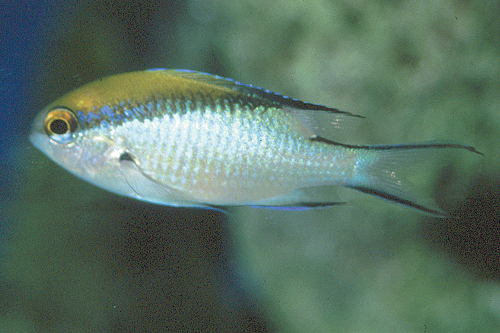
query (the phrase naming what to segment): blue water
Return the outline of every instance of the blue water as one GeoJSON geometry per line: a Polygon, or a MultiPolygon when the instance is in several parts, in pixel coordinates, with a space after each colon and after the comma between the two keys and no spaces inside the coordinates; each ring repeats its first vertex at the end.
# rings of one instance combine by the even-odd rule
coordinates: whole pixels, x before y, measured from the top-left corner
{"type": "MultiPolygon", "coordinates": [[[[3,208],[9,205],[16,200],[19,187],[22,186],[19,164],[23,162],[22,155],[27,143],[27,135],[34,105],[32,95],[34,87],[30,84],[37,71],[37,64],[42,53],[41,49],[46,30],[57,11],[72,3],[72,1],[3,1],[0,6],[0,65],[0,171],[0,198],[3,208]]],[[[2,219],[0,225],[0,237],[4,236],[11,220],[5,214],[5,209],[2,209],[2,219]]],[[[0,238],[0,244],[4,243],[0,238]]]]}

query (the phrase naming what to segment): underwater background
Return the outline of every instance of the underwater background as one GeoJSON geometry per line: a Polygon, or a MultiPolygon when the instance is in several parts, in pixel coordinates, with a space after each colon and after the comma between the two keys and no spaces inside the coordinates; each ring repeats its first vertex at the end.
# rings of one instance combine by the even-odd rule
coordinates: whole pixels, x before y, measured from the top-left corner
{"type": "Polygon", "coordinates": [[[500,3],[496,1],[472,1],[444,0],[427,3],[415,0],[333,1],[194,0],[190,1],[65,1],[10,2],[0,5],[0,118],[1,215],[0,232],[0,332],[455,332],[500,332],[500,29],[500,3]],[[78,179],[57,166],[28,143],[27,137],[33,117],[47,104],[72,89],[105,75],[151,68],[185,68],[217,74],[310,102],[329,105],[367,117],[345,135],[350,144],[387,144],[449,139],[473,146],[486,155],[459,153],[412,180],[426,187],[453,217],[438,219],[361,194],[339,188],[338,197],[347,204],[332,208],[297,212],[274,211],[259,209],[229,209],[227,214],[214,211],[161,207],[116,196],[78,179]]]}

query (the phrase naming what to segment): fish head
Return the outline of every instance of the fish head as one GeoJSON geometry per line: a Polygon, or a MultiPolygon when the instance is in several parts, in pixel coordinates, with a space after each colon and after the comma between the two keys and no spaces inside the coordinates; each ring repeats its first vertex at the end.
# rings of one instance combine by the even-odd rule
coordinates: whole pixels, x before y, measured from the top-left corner
{"type": "Polygon", "coordinates": [[[29,137],[30,142],[54,162],[73,174],[97,186],[116,193],[133,196],[134,194],[121,171],[119,160],[124,150],[120,141],[113,134],[113,127],[106,126],[106,122],[89,124],[87,120],[87,115],[94,110],[95,101],[91,100],[90,94],[82,94],[82,91],[76,91],[57,100],[46,107],[34,119],[29,137]],[[90,96],[86,98],[81,96],[90,96]]]}

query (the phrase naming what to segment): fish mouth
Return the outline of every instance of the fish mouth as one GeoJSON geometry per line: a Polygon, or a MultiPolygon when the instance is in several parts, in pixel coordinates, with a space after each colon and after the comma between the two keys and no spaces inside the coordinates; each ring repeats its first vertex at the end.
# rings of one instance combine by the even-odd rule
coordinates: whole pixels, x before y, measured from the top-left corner
{"type": "Polygon", "coordinates": [[[52,160],[54,160],[52,143],[44,128],[44,120],[47,114],[47,110],[40,112],[35,118],[32,123],[30,132],[28,135],[28,139],[31,144],[37,149],[43,153],[52,160]]]}
{"type": "Polygon", "coordinates": [[[41,116],[37,116],[33,122],[32,126],[31,127],[31,131],[28,136],[28,139],[30,143],[38,149],[43,151],[42,146],[43,141],[44,143],[44,139],[47,139],[45,132],[43,129],[42,124],[40,120],[41,116]]]}
{"type": "Polygon", "coordinates": [[[41,151],[44,151],[42,142],[44,138],[43,138],[41,133],[33,132],[31,132],[28,137],[29,142],[36,148],[41,151]]]}

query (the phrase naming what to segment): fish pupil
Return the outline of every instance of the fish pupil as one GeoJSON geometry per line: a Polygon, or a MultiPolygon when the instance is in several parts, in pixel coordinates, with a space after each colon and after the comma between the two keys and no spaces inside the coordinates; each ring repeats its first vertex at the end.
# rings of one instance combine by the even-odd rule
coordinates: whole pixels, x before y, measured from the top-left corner
{"type": "Polygon", "coordinates": [[[68,123],[65,121],[61,119],[56,119],[50,123],[50,129],[54,134],[63,135],[61,134],[66,134],[68,131],[68,123]]]}
{"type": "Polygon", "coordinates": [[[119,158],[119,161],[129,161],[134,162],[134,160],[132,156],[128,153],[124,152],[126,153],[122,153],[119,158]]]}

